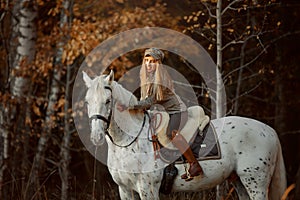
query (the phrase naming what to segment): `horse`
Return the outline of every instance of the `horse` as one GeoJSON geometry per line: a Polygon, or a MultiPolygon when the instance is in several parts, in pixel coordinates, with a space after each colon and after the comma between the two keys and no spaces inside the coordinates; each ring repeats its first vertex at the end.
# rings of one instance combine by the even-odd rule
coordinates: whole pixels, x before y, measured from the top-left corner
{"type": "MultiPolygon", "coordinates": [[[[143,111],[134,111],[126,110],[122,112],[115,108],[118,101],[124,105],[130,101],[137,101],[136,97],[129,91],[120,84],[114,80],[114,74],[112,71],[107,75],[103,74],[92,79],[83,71],[83,79],[87,88],[85,99],[87,103],[87,114],[90,120],[90,125],[91,133],[90,138],[94,145],[100,145],[106,140],[108,146],[107,159],[107,165],[110,173],[113,179],[118,186],[120,199],[159,199],[159,190],[163,176],[164,167],[168,165],[160,159],[155,157],[155,151],[147,129],[149,128],[149,118],[143,111]]],[[[280,199],[286,188],[286,183],[285,168],[279,139],[274,129],[267,125],[254,119],[236,116],[228,116],[216,119],[212,119],[210,123],[212,123],[217,133],[221,152],[221,159],[205,160],[199,161],[203,169],[204,175],[195,177],[190,181],[181,180],[180,174],[185,173],[186,164],[176,164],[179,174],[175,179],[172,188],[172,192],[179,192],[183,191],[194,192],[213,188],[220,184],[233,174],[239,177],[233,181],[239,199],[264,200],[270,199],[275,200],[280,199]]]]}

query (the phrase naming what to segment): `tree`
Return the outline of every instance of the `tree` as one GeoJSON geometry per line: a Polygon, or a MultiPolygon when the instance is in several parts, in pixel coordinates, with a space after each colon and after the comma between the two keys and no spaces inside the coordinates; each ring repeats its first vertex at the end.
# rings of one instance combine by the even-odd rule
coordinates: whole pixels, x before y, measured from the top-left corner
{"type": "MultiPolygon", "coordinates": [[[[194,36],[196,34],[204,38],[204,45],[207,40],[207,49],[214,55],[216,55],[217,65],[220,71],[222,71],[224,81],[226,86],[230,104],[226,106],[231,109],[228,114],[236,114],[240,113],[241,103],[241,99],[255,90],[260,87],[263,80],[263,74],[267,67],[261,67],[257,68],[255,64],[267,51],[274,43],[283,36],[274,34],[279,30],[281,23],[281,19],[277,16],[275,19],[273,10],[275,6],[277,8],[281,5],[273,1],[267,1],[261,2],[253,1],[235,0],[226,2],[210,0],[203,0],[201,3],[201,8],[190,15],[184,18],[189,25],[186,30],[191,32],[194,36]],[[221,58],[226,58],[225,62],[221,58]]],[[[216,117],[221,116],[218,107],[222,106],[220,102],[222,102],[219,96],[220,82],[221,77],[217,77],[216,104],[217,104],[216,117]]],[[[273,73],[269,67],[270,72],[273,73]]]]}
{"type": "MultiPolygon", "coordinates": [[[[60,152],[61,159],[59,168],[62,185],[61,190],[61,199],[66,200],[70,198],[70,174],[69,165],[71,161],[70,149],[71,139],[71,127],[70,123],[72,122],[71,117],[71,103],[70,105],[71,97],[70,99],[71,93],[71,88],[73,83],[74,77],[76,74],[72,76],[74,72],[72,73],[74,66],[70,65],[67,65],[66,74],[66,79],[64,105],[64,135],[62,139],[61,147],[60,152]]],[[[73,1],[71,0],[65,0],[63,4],[64,10],[61,24],[62,23],[70,28],[72,19],[73,1]],[[68,17],[64,12],[70,12],[68,17]]],[[[59,49],[60,56],[57,61],[62,62],[62,49],[59,49]]]]}
{"type": "MultiPolygon", "coordinates": [[[[124,2],[101,2],[92,0],[86,1],[47,1],[41,0],[33,1],[23,1],[1,2],[1,9],[7,11],[5,16],[1,15],[1,24],[4,28],[4,33],[1,28],[1,37],[0,54],[5,57],[5,53],[9,54],[9,63],[1,59],[1,83],[7,84],[5,80],[9,80],[9,87],[1,88],[1,111],[0,122],[1,137],[0,141],[1,151],[0,191],[3,199],[16,198],[44,199],[53,194],[56,198],[67,199],[73,196],[72,192],[77,195],[73,188],[80,188],[83,192],[79,196],[87,198],[90,192],[90,187],[86,190],[81,187],[80,182],[71,181],[73,176],[70,167],[72,160],[79,160],[81,167],[83,159],[72,155],[74,151],[79,152],[80,155],[87,154],[74,130],[74,126],[71,116],[70,95],[74,78],[83,58],[95,47],[110,36],[122,31],[135,27],[154,26],[172,27],[177,23],[177,19],[165,14],[165,6],[151,2],[144,4],[145,8],[135,7],[129,9],[124,7],[124,2]],[[61,186],[61,194],[57,194],[57,185],[61,186]],[[14,13],[10,20],[8,13],[14,13]],[[32,37],[26,35],[32,32],[32,37]],[[9,39],[6,35],[12,35],[9,39]],[[23,55],[24,52],[29,54],[23,55]]],[[[119,77],[127,66],[116,65],[119,77]]],[[[103,177],[96,183],[100,185],[111,185],[103,177]]],[[[131,61],[124,56],[119,60],[127,60],[128,65],[131,61]]],[[[102,174],[106,174],[104,166],[101,168],[102,174]]],[[[100,188],[108,194],[110,189],[100,188]]],[[[77,172],[76,176],[83,178],[77,172]]],[[[92,170],[83,168],[89,172],[92,170]]],[[[87,177],[83,177],[88,183],[87,177]]]]}
{"type": "MultiPolygon", "coordinates": [[[[148,26],[164,27],[179,31],[188,26],[192,36],[204,46],[215,60],[217,56],[216,49],[217,44],[216,33],[217,22],[216,13],[217,1],[198,1],[189,6],[190,0],[176,2],[169,0],[158,1],[114,0],[107,1],[89,0],[85,1],[59,0],[55,1],[41,0],[20,0],[16,1],[1,1],[0,58],[0,134],[0,199],[64,199],[68,198],[89,199],[94,195],[101,200],[117,197],[116,188],[105,167],[96,161],[83,146],[78,136],[74,131],[74,125],[70,113],[70,93],[72,89],[72,80],[83,59],[88,55],[91,50],[109,37],[126,30],[148,26]],[[183,24],[179,23],[182,12],[196,11],[186,18],[187,23],[183,24]],[[96,193],[92,188],[95,183],[98,189],[96,193]],[[71,9],[65,9],[69,3],[71,9]],[[198,10],[192,10],[198,5],[198,10]]],[[[297,61],[296,50],[289,50],[276,42],[285,37],[296,19],[294,6],[287,7],[286,12],[276,14],[280,5],[273,1],[234,1],[222,1],[221,17],[222,41],[218,47],[222,54],[221,71],[226,86],[228,101],[233,113],[251,116],[279,125],[284,121],[283,135],[290,136],[289,132],[297,133],[297,126],[293,125],[293,129],[285,130],[297,117],[297,106],[293,100],[299,98],[293,92],[293,98],[289,98],[287,93],[292,87],[297,88],[297,61]],[[281,56],[281,69],[277,68],[279,64],[270,55],[274,56],[274,43],[282,50],[276,54],[281,56]],[[274,84],[284,83],[282,87],[278,84],[277,90],[281,89],[284,96],[275,104],[276,94],[274,84]],[[280,73],[289,78],[278,77],[277,82],[271,81],[280,73]],[[293,113],[292,117],[278,117],[285,115],[283,111],[293,113]],[[289,55],[294,55],[295,60],[289,59],[289,55]],[[281,16],[287,16],[287,20],[281,20],[281,16]],[[279,116],[274,120],[275,111],[279,116]],[[294,70],[288,73],[291,65],[294,70]],[[282,26],[287,26],[283,32],[282,26]]],[[[131,52],[113,61],[110,67],[116,71],[116,79],[129,69],[140,63],[140,53],[131,52]]],[[[181,58],[175,58],[170,64],[187,71],[181,58]]],[[[199,83],[198,78],[194,78],[193,83],[199,83]]],[[[290,44],[298,40],[294,37],[290,44]]],[[[297,168],[294,162],[291,168],[297,168]]],[[[294,175],[291,171],[290,176],[294,175]]]]}
{"type": "MultiPolygon", "coordinates": [[[[36,27],[37,7],[33,1],[24,0],[20,0],[15,2],[12,12],[12,26],[9,56],[9,71],[10,69],[9,79],[10,95],[11,99],[8,103],[9,110],[6,114],[10,117],[6,117],[7,121],[7,127],[11,128],[15,131],[7,130],[10,135],[11,142],[9,142],[20,150],[10,155],[11,162],[14,163],[11,173],[20,173],[24,176],[26,173],[26,169],[28,166],[28,154],[29,148],[28,144],[29,140],[31,111],[30,106],[31,99],[27,97],[31,94],[32,87],[31,82],[31,78],[29,70],[34,60],[36,52],[35,50],[35,46],[37,34],[36,27]],[[22,168],[15,168],[19,165],[22,168]]],[[[23,194],[26,199],[26,189],[23,194]]],[[[13,148],[12,145],[8,148],[13,148]]],[[[26,184],[23,180],[23,185],[26,184]]]]}
{"type": "MultiPolygon", "coordinates": [[[[273,33],[279,28],[280,23],[273,20],[269,20],[270,11],[268,10],[277,5],[273,2],[263,2],[266,4],[259,4],[255,1],[249,1],[235,0],[222,5],[222,1],[201,1],[203,7],[197,12],[192,13],[192,15],[185,17],[186,22],[191,25],[186,30],[192,32],[190,33],[199,35],[205,39],[200,41],[204,44],[207,44],[207,50],[217,57],[217,65],[222,67],[223,80],[230,89],[234,85],[236,86],[235,90],[229,89],[227,89],[228,97],[230,97],[229,102],[232,102],[230,112],[237,115],[239,104],[239,100],[243,95],[245,93],[249,93],[258,86],[256,85],[241,92],[241,81],[246,79],[244,69],[246,69],[252,73],[253,78],[258,77],[260,73],[256,73],[249,68],[262,55],[266,52],[266,50],[272,42],[272,40],[264,40],[261,38],[266,38],[273,33]],[[226,61],[222,61],[222,57],[226,57],[226,61]],[[212,51],[216,48],[216,55],[212,51]],[[235,94],[230,92],[235,91],[235,94]],[[223,41],[221,37],[225,38],[223,41]]],[[[226,106],[230,108],[230,104],[226,106]]]]}
{"type": "MultiPolygon", "coordinates": [[[[39,195],[40,200],[39,190],[41,189],[40,180],[39,182],[41,172],[42,172],[45,160],[45,152],[47,148],[47,143],[49,140],[52,130],[55,126],[55,116],[57,108],[57,103],[65,100],[61,99],[60,101],[59,97],[61,90],[61,86],[63,66],[62,59],[63,49],[66,43],[66,38],[63,37],[69,28],[71,19],[70,13],[72,13],[72,2],[66,0],[61,2],[62,5],[58,4],[57,7],[61,10],[60,15],[59,28],[60,34],[57,35],[57,47],[56,53],[54,56],[54,64],[50,89],[49,95],[48,99],[49,99],[46,110],[44,123],[42,129],[41,135],[38,141],[37,151],[34,158],[33,163],[33,172],[30,178],[34,185],[36,195],[39,195]]],[[[62,186],[62,199],[68,199],[68,178],[69,171],[68,166],[70,159],[68,153],[64,153],[63,156],[62,161],[60,162],[63,167],[61,174],[62,186]]],[[[68,151],[68,144],[63,144],[64,151],[68,151]]],[[[56,16],[60,13],[55,13],[56,16]]]]}

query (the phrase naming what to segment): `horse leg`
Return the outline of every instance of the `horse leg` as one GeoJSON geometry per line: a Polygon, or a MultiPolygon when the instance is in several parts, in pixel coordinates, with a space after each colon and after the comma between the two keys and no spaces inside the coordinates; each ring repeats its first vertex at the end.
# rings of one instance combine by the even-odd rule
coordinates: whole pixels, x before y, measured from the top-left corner
{"type": "Polygon", "coordinates": [[[140,188],[138,192],[140,196],[140,199],[143,200],[149,200],[147,199],[155,200],[159,200],[159,189],[158,187],[154,187],[150,185],[149,186],[148,188],[140,188]]]}
{"type": "Polygon", "coordinates": [[[261,169],[261,171],[258,171],[258,167],[253,168],[249,167],[244,170],[248,171],[242,175],[238,173],[239,176],[242,183],[246,189],[249,196],[251,200],[258,200],[256,199],[264,200],[268,200],[268,188],[270,181],[271,178],[269,173],[265,167],[265,169],[261,169]]]}
{"type": "Polygon", "coordinates": [[[119,186],[119,191],[120,199],[123,200],[136,200],[134,199],[138,200],[139,198],[139,196],[135,191],[126,189],[126,188],[119,186]]]}
{"type": "Polygon", "coordinates": [[[159,192],[160,184],[162,177],[162,171],[157,171],[157,173],[153,173],[147,174],[149,173],[141,174],[138,178],[137,187],[137,191],[139,194],[141,200],[149,200],[147,199],[155,200],[159,200],[159,192]]]}
{"type": "Polygon", "coordinates": [[[244,200],[250,200],[249,196],[246,189],[243,185],[240,179],[239,178],[238,176],[236,179],[231,182],[231,183],[233,186],[239,198],[239,199],[244,200]]]}
{"type": "MultiPolygon", "coordinates": [[[[269,155],[268,156],[254,157],[255,156],[240,157],[237,166],[236,172],[245,188],[251,200],[267,200],[268,198],[268,188],[271,180],[271,176],[274,170],[273,161],[275,156],[269,155]]],[[[243,155],[242,152],[241,155],[243,155]]]]}

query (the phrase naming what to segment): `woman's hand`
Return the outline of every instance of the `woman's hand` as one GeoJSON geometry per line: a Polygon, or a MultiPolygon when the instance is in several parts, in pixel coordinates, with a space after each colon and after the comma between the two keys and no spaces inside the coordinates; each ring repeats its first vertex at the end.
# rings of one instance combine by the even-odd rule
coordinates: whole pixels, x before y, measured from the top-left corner
{"type": "Polygon", "coordinates": [[[128,108],[124,105],[119,103],[118,103],[116,105],[118,111],[122,112],[128,108]]]}

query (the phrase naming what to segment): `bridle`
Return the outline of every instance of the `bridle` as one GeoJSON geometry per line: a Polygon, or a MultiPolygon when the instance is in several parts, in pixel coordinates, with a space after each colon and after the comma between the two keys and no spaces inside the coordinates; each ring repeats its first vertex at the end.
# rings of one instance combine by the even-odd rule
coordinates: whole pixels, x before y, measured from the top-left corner
{"type": "Polygon", "coordinates": [[[106,123],[105,134],[108,134],[109,125],[111,121],[112,113],[113,100],[112,95],[112,91],[111,87],[107,86],[104,87],[104,88],[110,91],[111,95],[111,102],[109,114],[107,119],[105,116],[98,114],[93,115],[89,118],[91,122],[94,119],[98,119],[104,121],[106,123]]]}
{"type": "Polygon", "coordinates": [[[114,142],[112,137],[109,133],[109,128],[111,121],[113,113],[113,109],[114,101],[112,94],[112,88],[109,86],[105,86],[104,88],[110,91],[111,94],[110,95],[111,99],[110,104],[110,109],[109,114],[107,118],[105,116],[98,114],[93,115],[89,118],[91,122],[94,119],[98,119],[104,121],[106,124],[105,130],[104,131],[105,133],[109,138],[113,144],[119,147],[124,147],[124,148],[128,147],[134,143],[137,139],[141,133],[145,125],[146,117],[147,116],[149,117],[147,112],[145,113],[144,114],[143,123],[141,128],[137,135],[134,139],[134,140],[129,143],[130,144],[124,145],[119,145],[114,142]]]}

